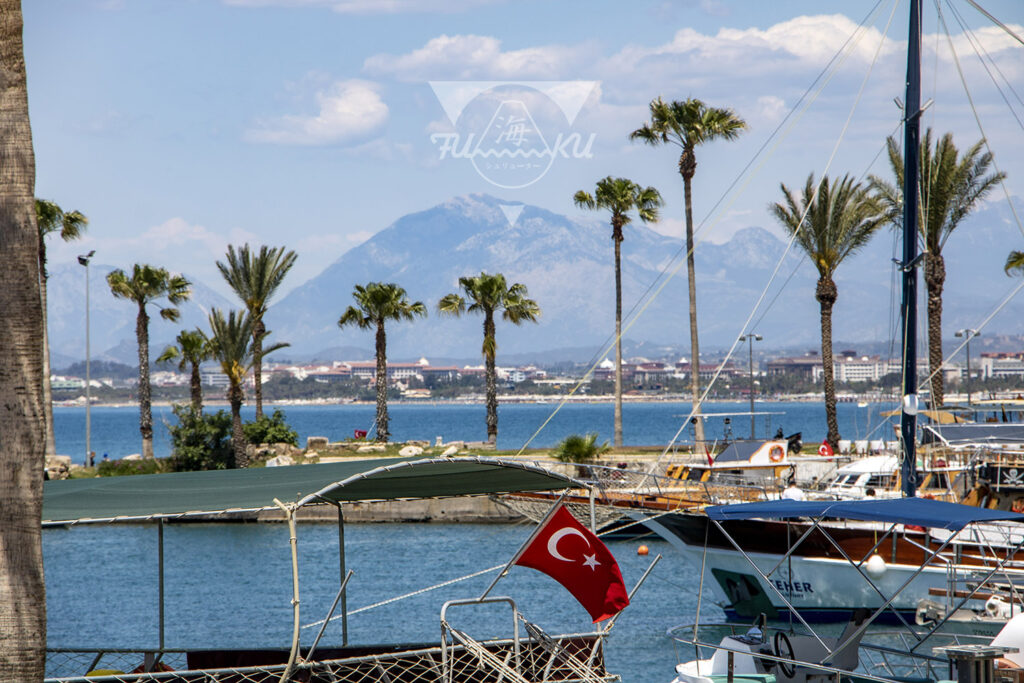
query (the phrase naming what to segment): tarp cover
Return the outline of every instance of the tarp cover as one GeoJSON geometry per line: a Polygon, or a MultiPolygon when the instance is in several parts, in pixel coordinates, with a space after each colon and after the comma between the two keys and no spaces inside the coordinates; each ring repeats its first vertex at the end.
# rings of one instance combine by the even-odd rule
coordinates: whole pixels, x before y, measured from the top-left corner
{"type": "Polygon", "coordinates": [[[44,483],[43,524],[139,519],[274,508],[275,497],[284,503],[310,503],[445,497],[466,495],[561,489],[580,485],[570,478],[526,463],[488,458],[380,459],[310,465],[49,481],[44,483]]]}
{"type": "Polygon", "coordinates": [[[993,424],[981,423],[982,424],[934,425],[927,425],[922,429],[921,444],[939,443],[952,446],[974,444],[995,444],[1024,443],[1024,425],[1011,423],[997,423],[993,424]]]}
{"type": "Polygon", "coordinates": [[[968,524],[976,522],[1009,521],[1024,522],[1024,515],[1007,511],[993,510],[923,498],[898,498],[892,499],[841,501],[800,501],[782,500],[708,507],[705,512],[712,519],[722,521],[758,518],[765,519],[820,518],[899,523],[958,531],[968,524]]]}
{"type": "Polygon", "coordinates": [[[749,462],[752,456],[760,449],[763,444],[762,442],[733,442],[715,457],[715,463],[738,462],[749,462]]]}

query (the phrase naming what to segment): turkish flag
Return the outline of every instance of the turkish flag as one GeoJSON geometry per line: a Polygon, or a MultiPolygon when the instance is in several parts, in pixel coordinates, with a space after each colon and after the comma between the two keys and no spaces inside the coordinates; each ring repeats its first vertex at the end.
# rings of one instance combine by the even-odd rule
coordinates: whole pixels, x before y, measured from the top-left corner
{"type": "Polygon", "coordinates": [[[825,457],[833,457],[834,453],[832,448],[828,441],[824,440],[818,450],[818,455],[825,457]]]}
{"type": "Polygon", "coordinates": [[[620,570],[612,554],[599,538],[578,522],[566,508],[560,505],[534,536],[514,564],[532,568],[547,574],[560,583],[580,602],[596,623],[617,614],[630,603],[620,570]]]}
{"type": "Polygon", "coordinates": [[[367,430],[363,430],[355,429],[354,432],[354,437],[357,439],[362,439],[366,438],[367,434],[367,430]]]}

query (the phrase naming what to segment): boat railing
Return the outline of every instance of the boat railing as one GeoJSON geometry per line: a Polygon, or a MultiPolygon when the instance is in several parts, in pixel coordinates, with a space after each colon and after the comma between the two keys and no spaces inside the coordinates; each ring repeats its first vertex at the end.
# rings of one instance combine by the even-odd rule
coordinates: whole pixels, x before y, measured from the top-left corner
{"type": "MultiPolygon", "coordinates": [[[[771,647],[770,638],[765,638],[765,646],[754,653],[754,658],[774,668],[775,663],[794,664],[808,671],[807,681],[841,681],[855,673],[859,683],[868,680],[890,683],[894,681],[956,679],[950,659],[927,653],[938,646],[988,645],[990,638],[952,633],[929,633],[921,631],[882,629],[870,628],[859,644],[857,666],[851,669],[830,666],[825,658],[819,662],[799,661],[780,656],[771,647]],[[927,640],[928,648],[922,647],[927,640]]],[[[691,651],[699,661],[716,650],[738,655],[751,655],[750,651],[731,648],[722,644],[724,637],[747,635],[751,628],[750,624],[720,623],[716,624],[685,624],[668,629],[668,636],[672,638],[678,662],[688,661],[691,651]]],[[[792,635],[802,633],[799,629],[784,628],[770,629],[792,635]]]]}
{"type": "MultiPolygon", "coordinates": [[[[439,646],[331,659],[299,662],[293,665],[289,680],[329,680],[338,683],[366,683],[370,681],[401,681],[411,683],[483,683],[496,680],[562,683],[613,683],[619,677],[606,671],[603,658],[603,633],[550,636],[543,642],[532,634],[519,641],[504,639],[477,641],[471,648],[456,642],[447,648],[447,668],[439,646]],[[521,655],[518,671],[514,677],[507,670],[517,646],[521,655]]],[[[84,649],[51,649],[47,651],[47,683],[267,683],[278,683],[287,667],[286,663],[210,667],[189,665],[207,652],[202,650],[84,649]],[[128,673],[140,667],[147,658],[164,663],[175,670],[128,673]],[[86,672],[98,670],[111,673],[86,676],[86,672]]],[[[243,662],[246,656],[265,657],[267,651],[225,651],[217,653],[243,662]]],[[[288,657],[285,650],[281,662],[288,657]]]]}

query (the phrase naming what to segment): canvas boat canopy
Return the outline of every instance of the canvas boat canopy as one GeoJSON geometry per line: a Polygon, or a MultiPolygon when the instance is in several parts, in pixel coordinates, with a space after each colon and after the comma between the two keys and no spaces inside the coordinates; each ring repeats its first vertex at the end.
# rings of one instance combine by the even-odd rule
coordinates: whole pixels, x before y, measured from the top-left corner
{"type": "Polygon", "coordinates": [[[194,515],[275,509],[274,499],[296,505],[445,497],[559,489],[584,486],[574,479],[528,463],[482,457],[422,459],[378,459],[310,465],[62,480],[44,482],[43,525],[173,518],[194,515]]]}
{"type": "Polygon", "coordinates": [[[983,508],[922,498],[899,498],[895,499],[840,501],[804,501],[778,500],[732,505],[706,507],[706,513],[710,519],[719,521],[757,519],[782,519],[807,518],[844,519],[907,524],[958,531],[970,523],[1003,521],[1024,522],[1024,514],[983,508]]]}
{"type": "Polygon", "coordinates": [[[1019,444],[1024,443],[1024,425],[1013,423],[971,423],[954,425],[928,425],[922,428],[921,444],[939,444],[948,446],[969,445],[975,444],[980,445],[1019,444]]]}

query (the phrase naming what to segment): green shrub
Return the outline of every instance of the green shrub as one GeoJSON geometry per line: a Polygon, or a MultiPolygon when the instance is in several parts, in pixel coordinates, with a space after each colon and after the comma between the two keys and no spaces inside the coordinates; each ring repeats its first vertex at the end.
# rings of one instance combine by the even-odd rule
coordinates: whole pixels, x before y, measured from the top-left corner
{"type": "Polygon", "coordinates": [[[264,415],[253,421],[243,425],[244,434],[249,444],[264,444],[285,443],[298,447],[298,433],[287,424],[283,411],[276,408],[270,416],[264,415]]]}
{"type": "Polygon", "coordinates": [[[554,457],[563,463],[591,463],[599,456],[610,449],[607,441],[600,445],[596,443],[599,434],[595,432],[583,436],[576,434],[570,435],[557,445],[554,457]]]}
{"type": "Polygon", "coordinates": [[[228,469],[234,467],[234,457],[231,445],[231,438],[232,419],[230,414],[223,410],[212,413],[198,413],[189,405],[176,404],[171,408],[178,419],[178,425],[169,425],[173,451],[170,464],[173,471],[190,471],[220,469],[228,469]]]}
{"type": "Polygon", "coordinates": [[[97,468],[98,476],[121,476],[143,474],[155,474],[170,471],[168,460],[163,458],[154,458],[152,459],[136,459],[128,460],[124,459],[101,461],[97,468]]]}

